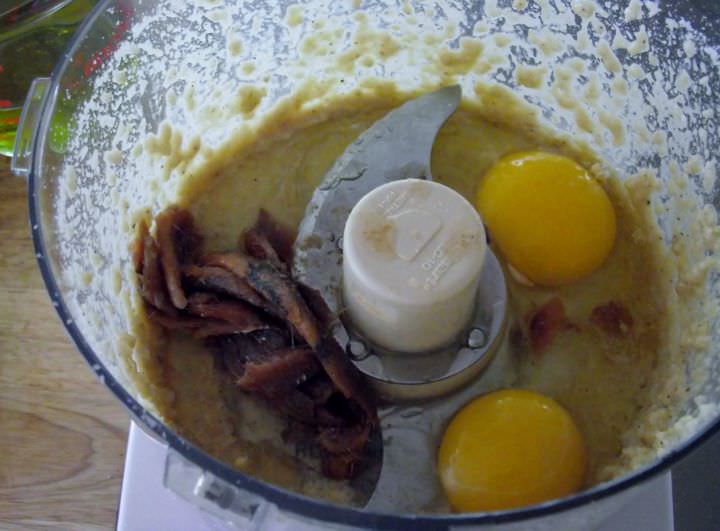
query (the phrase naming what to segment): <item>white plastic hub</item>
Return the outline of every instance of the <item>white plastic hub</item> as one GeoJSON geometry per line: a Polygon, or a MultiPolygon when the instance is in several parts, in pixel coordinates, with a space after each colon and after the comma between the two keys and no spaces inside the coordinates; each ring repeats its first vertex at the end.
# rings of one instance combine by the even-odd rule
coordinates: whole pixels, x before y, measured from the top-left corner
{"type": "Polygon", "coordinates": [[[390,182],[373,190],[359,201],[348,218],[343,235],[343,302],[353,326],[375,345],[393,352],[415,353],[433,350],[450,344],[471,319],[479,280],[487,249],[485,233],[481,219],[474,207],[454,190],[436,182],[414,179],[390,182]]]}

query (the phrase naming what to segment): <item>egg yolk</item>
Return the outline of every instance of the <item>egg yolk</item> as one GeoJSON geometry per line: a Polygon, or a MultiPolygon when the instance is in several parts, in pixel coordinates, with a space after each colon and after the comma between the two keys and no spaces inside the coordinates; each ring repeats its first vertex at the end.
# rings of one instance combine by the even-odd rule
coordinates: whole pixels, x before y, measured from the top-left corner
{"type": "Polygon", "coordinates": [[[514,268],[536,284],[554,286],[570,283],[581,279],[601,266],[611,251],[615,240],[616,224],[614,209],[604,189],[585,169],[569,158],[547,153],[533,151],[513,154],[503,158],[492,167],[483,178],[478,189],[476,205],[488,228],[493,241],[507,260],[514,268]]]}
{"type": "Polygon", "coordinates": [[[438,454],[438,470],[442,484],[453,508],[462,512],[475,512],[508,509],[534,504],[571,494],[582,486],[586,460],[586,453],[580,433],[567,411],[555,401],[538,393],[522,390],[502,390],[479,397],[461,409],[451,421],[444,435],[438,454]]]}

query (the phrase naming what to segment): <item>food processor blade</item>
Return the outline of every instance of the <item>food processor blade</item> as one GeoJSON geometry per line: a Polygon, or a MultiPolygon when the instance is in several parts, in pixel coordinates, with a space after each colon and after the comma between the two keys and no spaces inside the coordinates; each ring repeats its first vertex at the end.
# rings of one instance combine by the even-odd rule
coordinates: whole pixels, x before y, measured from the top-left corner
{"type": "MultiPolygon", "coordinates": [[[[342,236],[346,221],[354,205],[369,191],[388,182],[410,178],[431,179],[430,158],[433,143],[440,128],[456,109],[461,99],[461,88],[454,85],[420,96],[390,112],[359,136],[336,161],[314,193],[307,207],[294,247],[293,274],[297,281],[317,292],[333,315],[339,315],[339,290],[342,267],[342,236]]],[[[331,329],[339,344],[347,345],[347,333],[339,320],[331,329]]]]}

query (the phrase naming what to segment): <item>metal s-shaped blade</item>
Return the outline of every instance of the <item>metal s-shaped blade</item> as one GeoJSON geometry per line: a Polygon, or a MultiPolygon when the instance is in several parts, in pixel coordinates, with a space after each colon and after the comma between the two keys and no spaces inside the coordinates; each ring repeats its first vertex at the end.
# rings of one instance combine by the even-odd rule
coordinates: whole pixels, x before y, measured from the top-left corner
{"type": "MultiPolygon", "coordinates": [[[[458,85],[448,87],[417,97],[390,112],[359,136],[336,161],[312,196],[300,226],[294,249],[293,272],[294,278],[320,295],[334,316],[340,313],[339,295],[342,267],[342,237],[347,219],[353,207],[369,191],[388,182],[409,178],[431,179],[430,166],[431,151],[439,129],[458,107],[461,97],[461,89],[458,85]]],[[[334,334],[343,347],[348,335],[339,322],[334,334]]]]}

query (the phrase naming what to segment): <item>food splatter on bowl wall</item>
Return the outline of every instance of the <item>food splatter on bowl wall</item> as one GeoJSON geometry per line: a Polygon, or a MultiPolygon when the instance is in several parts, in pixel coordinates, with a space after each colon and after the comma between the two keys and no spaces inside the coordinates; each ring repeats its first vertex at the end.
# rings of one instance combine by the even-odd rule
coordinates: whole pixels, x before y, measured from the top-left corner
{"type": "Polygon", "coordinates": [[[341,505],[409,514],[504,510],[605,489],[663,461],[717,420],[718,352],[713,346],[717,319],[716,250],[720,233],[715,212],[717,131],[717,52],[702,34],[655,2],[523,1],[506,2],[340,2],[318,1],[306,5],[161,2],[152,13],[139,14],[105,66],[92,74],[92,89],[73,115],[75,131],[64,148],[51,155],[60,163],[51,200],[44,199],[45,237],[57,251],[55,274],[77,331],[110,374],[148,411],[166,426],[240,474],[248,474],[290,490],[341,505]],[[462,102],[438,133],[432,152],[432,179],[457,193],[484,221],[490,247],[505,272],[508,298],[507,335],[487,368],[458,397],[440,424],[429,426],[422,455],[429,474],[414,499],[393,507],[372,506],[372,482],[363,470],[388,464],[371,451],[374,441],[388,451],[394,443],[386,419],[403,404],[375,403],[347,382],[361,376],[350,362],[347,381],[322,353],[323,314],[291,276],[292,254],[284,253],[315,189],[339,156],[366,129],[402,103],[451,84],[462,87],[462,102]],[[280,349],[290,380],[257,380],[280,349]],[[311,420],[304,423],[287,408],[313,398],[311,420]],[[321,452],[297,452],[299,432],[321,446],[321,452]],[[342,439],[358,455],[338,461],[333,445],[342,439]],[[362,431],[363,445],[348,442],[348,430],[362,431]],[[521,483],[529,488],[527,495],[503,496],[521,483]],[[565,452],[532,451],[522,441],[565,452]],[[285,335],[268,338],[266,331],[280,328],[285,335]]]}

